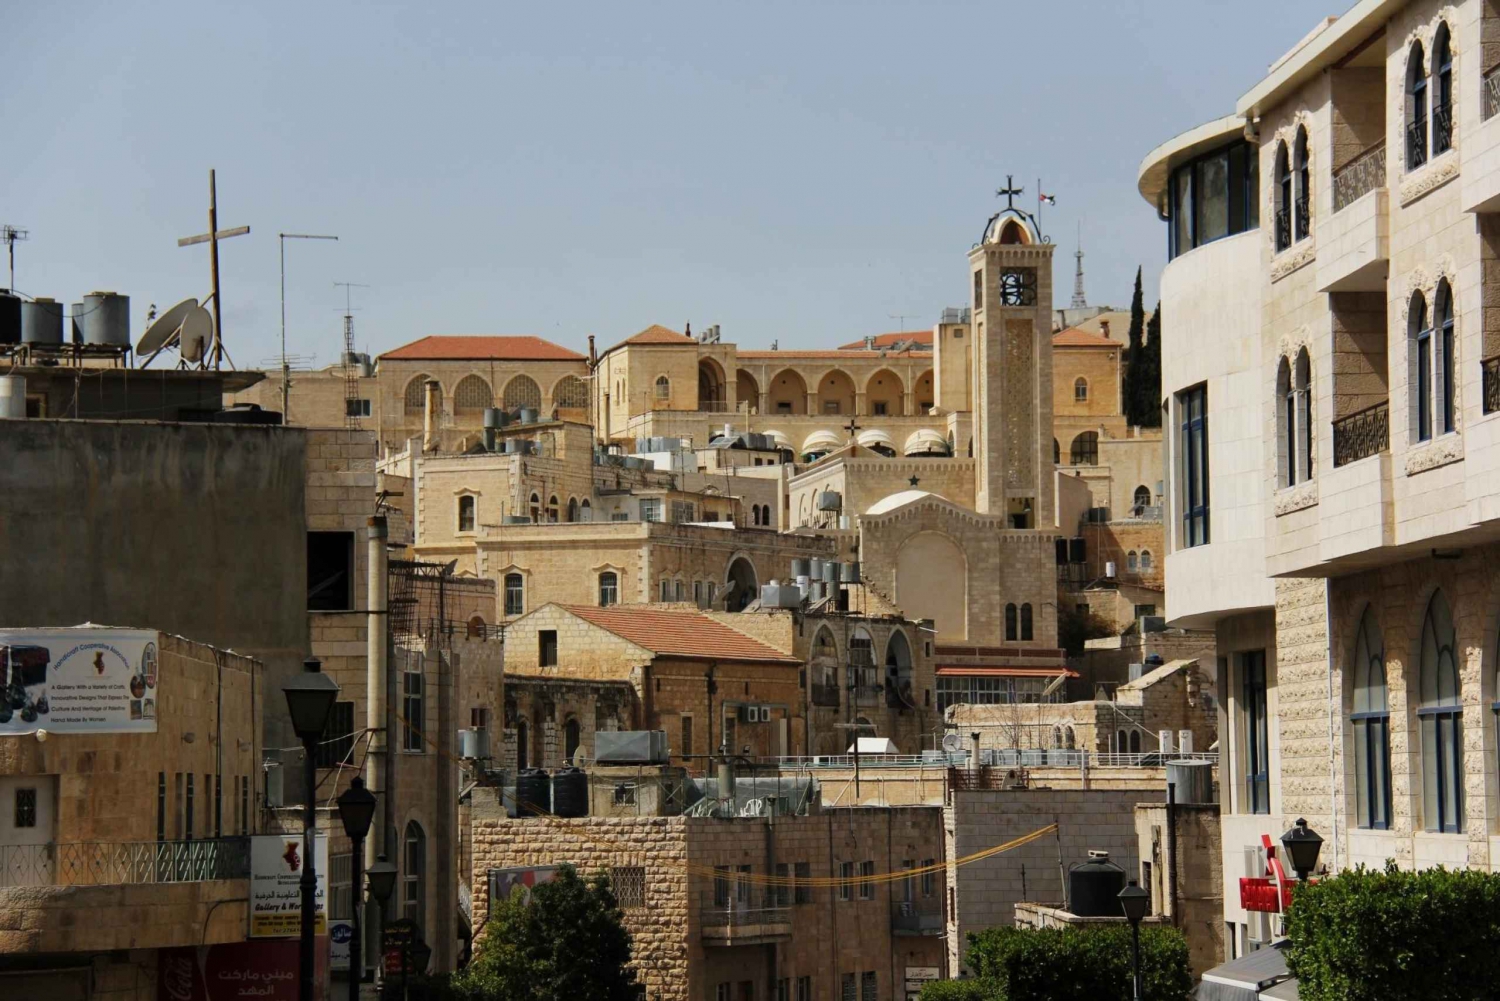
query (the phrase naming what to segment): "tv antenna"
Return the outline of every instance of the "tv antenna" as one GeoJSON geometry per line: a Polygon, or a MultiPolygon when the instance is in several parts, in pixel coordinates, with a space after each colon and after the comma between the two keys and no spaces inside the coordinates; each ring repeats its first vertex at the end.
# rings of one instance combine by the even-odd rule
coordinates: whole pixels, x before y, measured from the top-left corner
{"type": "Polygon", "coordinates": [[[369,285],[349,282],[334,282],[335,287],[344,287],[346,292],[346,307],[343,318],[344,344],[342,360],[344,369],[346,410],[346,428],[357,429],[360,425],[358,420],[362,417],[358,385],[359,371],[355,366],[352,287],[369,288],[369,285]]]}
{"type": "Polygon", "coordinates": [[[15,242],[24,242],[30,237],[27,230],[12,226],[7,224],[0,228],[0,237],[7,245],[9,260],[10,286],[13,290],[15,285],[14,250],[15,242]]]}
{"type": "Polygon", "coordinates": [[[291,357],[286,353],[285,244],[286,239],[338,241],[338,236],[283,232],[278,234],[280,251],[281,335],[282,405],[283,423],[290,423],[290,413],[289,402],[291,357]]]}
{"type": "Polygon", "coordinates": [[[221,292],[218,262],[218,242],[223,239],[250,234],[250,226],[244,226],[221,230],[217,229],[217,212],[215,170],[210,169],[209,184],[210,189],[209,228],[207,233],[178,239],[179,247],[190,246],[206,242],[210,244],[211,297],[213,301],[212,321],[212,341],[208,356],[204,361],[204,368],[211,360],[213,368],[218,369],[223,356],[221,314],[221,292]]]}

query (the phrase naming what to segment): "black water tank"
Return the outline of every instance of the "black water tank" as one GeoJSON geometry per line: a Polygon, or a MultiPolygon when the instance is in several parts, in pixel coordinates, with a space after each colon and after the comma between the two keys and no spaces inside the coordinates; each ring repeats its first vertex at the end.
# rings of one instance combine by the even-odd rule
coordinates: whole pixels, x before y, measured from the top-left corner
{"type": "Polygon", "coordinates": [[[1086,549],[1086,540],[1082,537],[1076,537],[1069,540],[1069,562],[1075,564],[1082,564],[1087,562],[1086,549]]]}
{"type": "Polygon", "coordinates": [[[588,784],[586,773],[582,769],[574,767],[566,767],[554,773],[552,787],[552,795],[554,811],[557,816],[568,818],[587,816],[589,811],[588,784]]]}
{"type": "Polygon", "coordinates": [[[1080,917],[1124,917],[1118,894],[1125,888],[1126,878],[1124,870],[1109,860],[1106,852],[1091,852],[1089,861],[1072,866],[1069,873],[1069,912],[1080,917]]]}
{"type": "Polygon", "coordinates": [[[7,290],[0,290],[0,344],[16,344],[21,342],[22,330],[22,300],[7,290]]]}
{"type": "Polygon", "coordinates": [[[1055,561],[1057,566],[1062,566],[1068,564],[1068,539],[1060,537],[1055,540],[1055,561]]]}
{"type": "Polygon", "coordinates": [[[551,813],[551,781],[545,769],[528,769],[520,770],[517,778],[516,793],[519,817],[526,818],[551,813]]]}

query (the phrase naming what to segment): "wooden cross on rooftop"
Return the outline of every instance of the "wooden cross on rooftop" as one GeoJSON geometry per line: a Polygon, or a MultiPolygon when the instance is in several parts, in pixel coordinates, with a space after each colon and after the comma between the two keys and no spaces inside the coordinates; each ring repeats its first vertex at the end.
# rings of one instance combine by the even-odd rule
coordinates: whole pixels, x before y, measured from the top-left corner
{"type": "Polygon", "coordinates": [[[852,416],[849,422],[844,428],[848,433],[850,442],[854,440],[857,431],[862,430],[862,426],[858,425],[854,416],[852,416]]]}
{"type": "Polygon", "coordinates": [[[1005,196],[1008,200],[1007,208],[1014,208],[1013,200],[1015,196],[1024,193],[1024,187],[1018,187],[1013,184],[1013,175],[1008,174],[1006,187],[997,190],[996,197],[1005,196]]]}
{"type": "Polygon", "coordinates": [[[221,296],[218,261],[218,240],[250,234],[250,226],[244,226],[221,230],[217,229],[217,216],[215,171],[210,169],[210,182],[209,228],[207,233],[178,239],[179,248],[206,242],[210,244],[211,297],[213,302],[213,344],[210,353],[213,368],[218,369],[223,355],[221,317],[221,296]]]}

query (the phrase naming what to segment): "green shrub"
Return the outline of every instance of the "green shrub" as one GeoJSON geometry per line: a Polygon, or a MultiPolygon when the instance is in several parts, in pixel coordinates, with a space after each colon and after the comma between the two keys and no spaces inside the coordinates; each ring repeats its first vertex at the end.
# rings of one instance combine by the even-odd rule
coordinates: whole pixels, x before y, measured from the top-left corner
{"type": "Polygon", "coordinates": [[[920,993],[920,1001],[997,1001],[992,986],[985,981],[973,979],[965,980],[944,980],[930,981],[924,984],[920,993]]]}
{"type": "Polygon", "coordinates": [[[1287,919],[1289,966],[1299,980],[1299,994],[1303,1001],[1482,1001],[1500,998],[1500,875],[1470,870],[1429,869],[1415,872],[1401,870],[1389,862],[1383,872],[1359,867],[1312,885],[1298,885],[1287,919]]]}
{"type": "MultiPolygon", "coordinates": [[[[992,928],[969,936],[968,968],[994,988],[991,996],[999,1001],[1053,1001],[1060,998],[1130,998],[1132,967],[1131,931],[1126,924],[1062,929],[992,928]]],[[[1140,931],[1143,1001],[1183,1001],[1193,986],[1185,938],[1173,928],[1143,926],[1140,931]]]]}

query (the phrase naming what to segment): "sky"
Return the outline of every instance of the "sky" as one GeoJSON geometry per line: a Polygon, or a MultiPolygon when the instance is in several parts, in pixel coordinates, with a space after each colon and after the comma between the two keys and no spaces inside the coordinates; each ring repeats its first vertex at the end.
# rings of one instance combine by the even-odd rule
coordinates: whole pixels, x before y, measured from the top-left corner
{"type": "Polygon", "coordinates": [[[651,324],[721,326],[723,339],[748,348],[828,347],[878,332],[931,327],[943,307],[966,304],[967,250],[979,237],[1008,174],[1027,190],[1017,201],[1034,210],[1038,177],[1057,205],[1042,209],[1043,228],[1055,244],[1056,306],[1069,302],[1080,225],[1089,302],[1128,306],[1136,266],[1143,266],[1148,310],[1165,257],[1166,229],[1134,187],[1141,157],[1171,136],[1221,115],[1329,10],[1289,0],[1220,0],[947,3],[674,3],[178,4],[13,3],[0,44],[7,71],[0,107],[9,134],[0,167],[0,221],[30,231],[16,250],[16,289],[73,303],[95,288],[130,294],[133,338],[143,333],[146,307],[209,293],[208,248],[178,248],[176,239],[207,230],[208,168],[217,169],[220,228],[251,225],[252,233],[220,244],[225,347],[241,369],[271,363],[280,353],[278,232],[337,234],[338,242],[286,241],[287,352],[305,364],[332,364],[340,351],[345,282],[352,282],[358,347],[376,353],[429,334],[534,334],[583,352],[592,333],[602,349],[651,324]]]}

